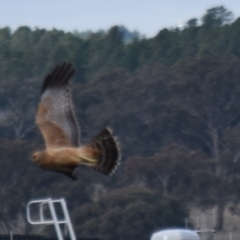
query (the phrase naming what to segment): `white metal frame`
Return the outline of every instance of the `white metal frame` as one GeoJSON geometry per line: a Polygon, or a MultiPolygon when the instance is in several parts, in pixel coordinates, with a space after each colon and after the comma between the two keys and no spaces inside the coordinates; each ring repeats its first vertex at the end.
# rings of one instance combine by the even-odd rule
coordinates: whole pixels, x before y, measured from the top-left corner
{"type": "Polygon", "coordinates": [[[58,240],[64,240],[64,239],[60,226],[60,224],[65,224],[68,230],[71,240],[76,240],[75,234],[72,225],[69,215],[65,200],[65,199],[61,198],[63,199],[54,200],[50,198],[47,199],[37,200],[30,201],[27,205],[27,218],[29,223],[34,225],[47,224],[52,224],[56,227],[55,228],[57,234],[58,240]],[[40,216],[38,220],[32,220],[31,215],[31,210],[30,212],[31,207],[34,203],[35,204],[39,205],[39,216],[40,216]],[[59,220],[54,205],[56,203],[60,203],[63,212],[64,218],[64,219],[59,220]],[[43,206],[47,204],[48,205],[52,219],[46,219],[44,216],[43,206]]]}

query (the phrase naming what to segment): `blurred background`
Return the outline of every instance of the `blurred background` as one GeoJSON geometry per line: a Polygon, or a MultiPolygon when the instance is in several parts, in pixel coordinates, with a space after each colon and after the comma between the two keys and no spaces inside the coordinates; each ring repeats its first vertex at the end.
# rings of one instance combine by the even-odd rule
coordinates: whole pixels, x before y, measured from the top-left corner
{"type": "Polygon", "coordinates": [[[239,239],[240,156],[240,2],[235,0],[223,1],[192,1],[186,0],[152,1],[134,0],[125,1],[93,0],[86,1],[76,0],[33,0],[3,0],[0,4],[0,186],[0,234],[7,234],[11,231],[16,234],[38,234],[46,236],[54,235],[54,229],[50,227],[33,227],[26,222],[25,213],[25,206],[30,199],[50,197],[54,198],[65,197],[77,235],[102,235],[105,239],[146,240],[156,230],[175,227],[187,227],[204,230],[216,230],[215,238],[220,239],[239,239]],[[44,149],[44,142],[35,124],[35,116],[41,85],[46,74],[63,61],[72,62],[77,71],[72,80],[73,99],[81,130],[81,142],[87,141],[107,126],[112,128],[120,143],[122,151],[122,163],[114,175],[110,177],[106,177],[97,172],[83,168],[77,169],[76,174],[79,180],[75,182],[56,173],[45,172],[37,168],[29,159],[34,149],[44,149]]]}

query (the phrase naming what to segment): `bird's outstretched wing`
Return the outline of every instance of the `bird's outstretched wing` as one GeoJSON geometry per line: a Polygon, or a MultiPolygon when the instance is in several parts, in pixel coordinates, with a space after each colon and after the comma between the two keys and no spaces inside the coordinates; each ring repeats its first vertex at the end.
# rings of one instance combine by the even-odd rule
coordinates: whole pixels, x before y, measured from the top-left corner
{"type": "Polygon", "coordinates": [[[71,64],[67,63],[63,63],[63,64],[56,67],[51,74],[46,77],[43,83],[41,91],[41,96],[36,117],[36,122],[43,136],[47,148],[56,148],[66,146],[79,146],[79,127],[77,123],[73,108],[71,90],[69,85],[69,81],[72,76],[75,72],[75,70],[71,64]]]}
{"type": "Polygon", "coordinates": [[[50,169],[46,169],[49,171],[58,173],[63,174],[68,177],[72,179],[73,180],[77,180],[76,176],[73,175],[73,170],[74,172],[75,167],[71,166],[67,167],[59,166],[54,166],[54,168],[50,169]]]}

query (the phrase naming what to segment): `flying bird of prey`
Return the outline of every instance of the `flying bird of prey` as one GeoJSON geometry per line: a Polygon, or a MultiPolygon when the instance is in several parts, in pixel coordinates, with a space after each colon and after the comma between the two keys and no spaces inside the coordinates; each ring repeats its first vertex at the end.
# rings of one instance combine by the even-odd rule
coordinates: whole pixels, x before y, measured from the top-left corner
{"type": "Polygon", "coordinates": [[[119,164],[119,158],[120,156],[118,144],[110,129],[105,128],[90,141],[84,145],[79,144],[80,137],[78,124],[74,113],[72,101],[71,90],[68,82],[75,72],[72,64],[64,63],[56,67],[51,74],[46,77],[43,83],[41,91],[41,95],[36,116],[36,122],[41,132],[45,142],[46,148],[44,151],[35,152],[32,156],[33,162],[37,163],[39,167],[43,169],[62,173],[75,180],[77,179],[73,174],[74,169],[80,165],[88,166],[101,173],[107,175],[111,175],[116,169],[119,164]]]}

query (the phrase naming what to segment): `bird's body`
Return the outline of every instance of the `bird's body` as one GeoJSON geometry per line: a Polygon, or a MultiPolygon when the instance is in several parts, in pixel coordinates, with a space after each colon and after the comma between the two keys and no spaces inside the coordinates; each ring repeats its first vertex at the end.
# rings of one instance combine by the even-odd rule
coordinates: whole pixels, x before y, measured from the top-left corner
{"type": "Polygon", "coordinates": [[[100,157],[100,151],[96,149],[93,149],[85,147],[73,148],[75,147],[63,147],[61,148],[51,149],[40,152],[37,152],[33,154],[33,158],[35,156],[39,158],[39,166],[43,168],[48,168],[58,166],[77,166],[81,164],[84,165],[91,166],[93,167],[97,165],[97,159],[99,155],[100,157]]]}
{"type": "Polygon", "coordinates": [[[72,105],[71,92],[69,85],[69,80],[75,71],[71,64],[64,63],[61,66],[57,66],[51,74],[47,76],[43,83],[40,100],[36,117],[36,122],[43,136],[46,145],[46,149],[42,151],[34,153],[32,157],[34,162],[36,162],[40,168],[47,170],[63,173],[73,179],[77,179],[72,173],[75,168],[80,165],[85,165],[108,176],[113,173],[119,164],[119,148],[116,140],[108,128],[103,129],[99,134],[86,144],[82,145],[79,144],[79,127],[76,120],[72,105]]]}

